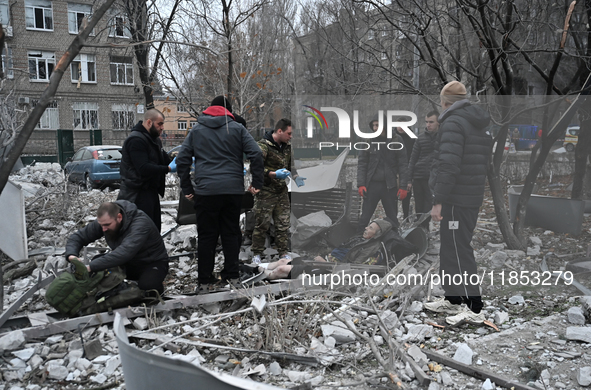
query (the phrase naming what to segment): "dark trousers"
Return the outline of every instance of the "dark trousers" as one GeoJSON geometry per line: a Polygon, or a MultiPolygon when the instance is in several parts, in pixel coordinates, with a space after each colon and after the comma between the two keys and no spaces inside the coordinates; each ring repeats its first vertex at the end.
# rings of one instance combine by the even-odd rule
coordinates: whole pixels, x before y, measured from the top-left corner
{"type": "Polygon", "coordinates": [[[160,199],[157,190],[153,189],[146,190],[140,190],[134,202],[138,208],[146,213],[155,224],[159,233],[161,232],[161,214],[160,199]]]}
{"type": "Polygon", "coordinates": [[[138,287],[142,290],[157,290],[161,295],[164,291],[163,282],[168,273],[169,267],[168,260],[160,260],[152,263],[127,265],[125,268],[127,279],[137,281],[138,283],[138,287]]]}
{"type": "Polygon", "coordinates": [[[478,275],[476,263],[471,242],[478,216],[479,208],[468,208],[443,204],[441,214],[443,218],[440,227],[440,275],[442,279],[442,286],[445,292],[446,299],[452,303],[458,304],[464,301],[473,312],[479,313],[483,306],[479,288],[479,281],[475,276],[471,279],[471,275],[478,275]]]}
{"type": "Polygon", "coordinates": [[[407,196],[401,201],[404,219],[405,219],[409,216],[410,210],[410,201],[413,194],[412,190],[410,191],[408,191],[407,196]]]}
{"type": "Polygon", "coordinates": [[[242,200],[242,195],[218,195],[206,196],[194,195],[198,235],[198,284],[208,284],[216,281],[213,275],[216,249],[218,238],[221,234],[224,257],[224,267],[221,275],[223,280],[239,278],[239,254],[242,237],[239,223],[242,200]]]}
{"type": "Polygon", "coordinates": [[[397,217],[398,211],[398,203],[397,194],[398,188],[388,189],[385,181],[371,181],[367,187],[367,191],[363,199],[362,209],[362,213],[358,223],[358,229],[361,231],[368,225],[373,215],[379,201],[381,200],[386,216],[391,220],[393,227],[397,229],[399,225],[397,217]]]}
{"type": "MultiPolygon", "coordinates": [[[[429,179],[414,179],[413,182],[413,189],[415,200],[415,205],[416,213],[425,213],[430,214],[432,207],[432,194],[429,185],[429,179]]],[[[429,230],[429,226],[430,216],[420,225],[428,230],[429,230]]]]}

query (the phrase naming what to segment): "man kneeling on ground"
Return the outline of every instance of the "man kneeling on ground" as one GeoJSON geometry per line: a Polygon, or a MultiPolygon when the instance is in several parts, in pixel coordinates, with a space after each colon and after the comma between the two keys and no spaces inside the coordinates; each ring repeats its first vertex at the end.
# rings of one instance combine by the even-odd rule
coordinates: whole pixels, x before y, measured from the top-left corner
{"type": "Polygon", "coordinates": [[[97,219],[70,236],[67,241],[65,256],[68,261],[77,258],[82,248],[104,236],[111,251],[106,254],[95,259],[87,266],[88,272],[95,272],[118,266],[125,268],[127,279],[138,281],[138,287],[142,290],[156,290],[160,293],[164,292],[163,282],[169,270],[168,256],[162,239],[154,223],[147,214],[137,208],[135,204],[125,200],[117,200],[119,201],[102,203],[97,210],[97,219]]]}
{"type": "MultiPolygon", "coordinates": [[[[379,261],[380,237],[384,237],[387,232],[391,230],[392,225],[386,220],[379,219],[371,222],[364,230],[363,234],[355,236],[346,241],[336,248],[327,256],[328,260],[320,256],[314,258],[315,261],[322,261],[341,262],[363,264],[374,264],[379,261]]],[[[265,271],[267,274],[267,279],[272,280],[288,278],[296,278],[305,271],[306,265],[298,261],[299,259],[292,260],[286,259],[281,259],[268,265],[265,271]]]]}

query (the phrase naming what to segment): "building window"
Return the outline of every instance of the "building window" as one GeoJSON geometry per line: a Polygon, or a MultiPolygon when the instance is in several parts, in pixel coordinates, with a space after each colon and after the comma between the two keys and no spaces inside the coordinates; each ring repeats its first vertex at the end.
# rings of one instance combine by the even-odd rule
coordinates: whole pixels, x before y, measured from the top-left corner
{"type": "Polygon", "coordinates": [[[84,102],[77,102],[73,104],[73,114],[74,120],[73,122],[74,130],[84,130],[97,129],[99,128],[98,119],[98,103],[84,102]]]}
{"type": "Polygon", "coordinates": [[[114,15],[109,21],[109,37],[126,38],[131,38],[131,32],[130,32],[127,19],[122,15],[114,15]]]}
{"type": "Polygon", "coordinates": [[[29,73],[31,81],[48,81],[55,66],[55,53],[51,52],[39,51],[29,51],[28,53],[29,73]]]}
{"type": "Polygon", "coordinates": [[[25,0],[25,20],[27,29],[43,30],[52,31],[53,29],[53,23],[52,2],[47,0],[25,0]]]}
{"type": "Polygon", "coordinates": [[[375,35],[375,34],[373,29],[369,29],[368,32],[368,40],[373,40],[375,35]]]}
{"type": "Polygon", "coordinates": [[[535,89],[535,87],[533,86],[528,86],[528,95],[534,95],[535,89]]]}
{"type": "Polygon", "coordinates": [[[71,78],[72,82],[96,83],[96,67],[95,56],[91,54],[79,54],[71,63],[71,78]]]}
{"type": "Polygon", "coordinates": [[[387,30],[386,29],[382,29],[381,31],[381,35],[382,37],[386,37],[388,34],[387,30]]]}
{"type": "Polygon", "coordinates": [[[181,104],[177,104],[177,112],[187,113],[185,112],[187,112],[186,108],[182,105],[181,104]]]}
{"type": "MultiPolygon", "coordinates": [[[[58,104],[56,101],[49,103],[39,122],[36,126],[36,129],[51,130],[57,130],[59,127],[59,115],[58,104]]],[[[32,106],[34,107],[38,104],[39,100],[32,100],[32,106]]]]}
{"type": "Polygon", "coordinates": [[[197,124],[197,121],[190,121],[190,129],[194,128],[197,124]]]}
{"type": "Polygon", "coordinates": [[[187,129],[187,122],[185,121],[178,121],[178,130],[181,131],[186,131],[187,129]]]}
{"type": "Polygon", "coordinates": [[[12,48],[8,47],[3,49],[2,50],[1,54],[0,71],[5,74],[4,77],[12,79],[14,77],[13,64],[12,52],[12,48]]]}
{"type": "Polygon", "coordinates": [[[381,58],[382,60],[386,60],[387,58],[387,54],[386,52],[382,52],[381,54],[381,58]]]}
{"type": "Polygon", "coordinates": [[[78,34],[83,27],[83,21],[85,16],[89,22],[92,10],[92,6],[87,4],[76,4],[68,3],[68,23],[69,33],[74,34],[78,34]]]}
{"type": "Polygon", "coordinates": [[[134,85],[133,74],[133,68],[132,57],[126,57],[112,56],[111,59],[110,66],[111,84],[120,85],[134,85]]]}
{"type": "Polygon", "coordinates": [[[112,122],[113,130],[129,130],[134,126],[135,122],[135,106],[127,104],[112,104],[112,122]]]}
{"type": "Polygon", "coordinates": [[[4,28],[10,24],[8,0],[0,0],[0,24],[2,24],[4,28]]]}

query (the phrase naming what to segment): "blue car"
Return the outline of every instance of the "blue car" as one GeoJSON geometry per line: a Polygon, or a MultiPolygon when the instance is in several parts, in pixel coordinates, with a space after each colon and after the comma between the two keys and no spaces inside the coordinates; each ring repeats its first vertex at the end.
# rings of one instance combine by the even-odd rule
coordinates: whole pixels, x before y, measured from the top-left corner
{"type": "Polygon", "coordinates": [[[64,168],[67,179],[72,182],[83,184],[88,189],[119,185],[121,181],[120,172],[120,166],[122,155],[120,146],[112,145],[100,145],[96,146],[88,146],[80,149],[69,159],[64,168]]]}

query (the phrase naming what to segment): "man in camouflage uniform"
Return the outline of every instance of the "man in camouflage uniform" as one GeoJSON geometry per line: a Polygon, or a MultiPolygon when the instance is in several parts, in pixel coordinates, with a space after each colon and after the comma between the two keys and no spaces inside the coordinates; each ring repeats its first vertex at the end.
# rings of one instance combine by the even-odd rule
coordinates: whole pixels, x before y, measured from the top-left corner
{"type": "MultiPolygon", "coordinates": [[[[290,203],[287,184],[284,179],[291,175],[291,148],[292,128],[290,119],[282,119],[277,122],[274,132],[267,132],[258,144],[262,151],[264,166],[264,184],[262,190],[256,195],[254,207],[255,217],[255,226],[252,236],[253,263],[261,263],[261,255],[265,249],[266,234],[270,226],[272,217],[275,225],[275,244],[281,258],[288,258],[288,232],[290,224],[290,203]]],[[[294,170],[293,179],[298,186],[304,185],[304,178],[298,177],[294,170]]]]}

